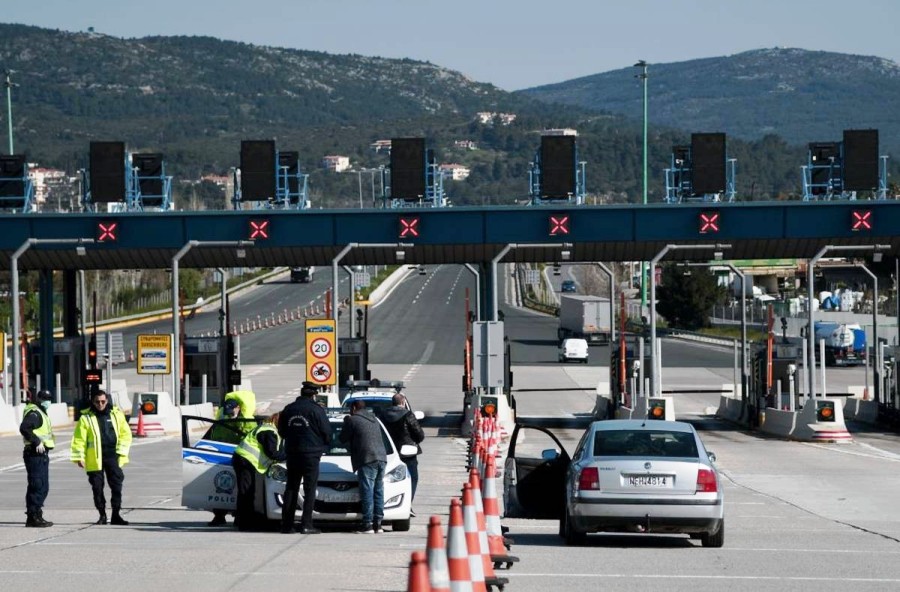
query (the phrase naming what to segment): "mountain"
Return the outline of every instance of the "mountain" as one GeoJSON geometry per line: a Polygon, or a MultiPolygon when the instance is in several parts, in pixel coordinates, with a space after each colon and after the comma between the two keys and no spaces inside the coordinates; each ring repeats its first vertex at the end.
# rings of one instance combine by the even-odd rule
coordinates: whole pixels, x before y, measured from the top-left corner
{"type": "MultiPolygon", "coordinates": [[[[694,132],[721,131],[733,137],[755,140],[776,133],[791,144],[803,145],[812,141],[840,141],[844,129],[878,128],[882,150],[900,152],[900,64],[883,58],[798,49],[775,48],[749,51],[733,55],[665,64],[651,64],[648,68],[648,121],[651,126],[666,126],[694,132]]],[[[523,90],[520,94],[544,101],[624,114],[637,119],[642,118],[642,91],[637,68],[627,68],[523,90]]]]}

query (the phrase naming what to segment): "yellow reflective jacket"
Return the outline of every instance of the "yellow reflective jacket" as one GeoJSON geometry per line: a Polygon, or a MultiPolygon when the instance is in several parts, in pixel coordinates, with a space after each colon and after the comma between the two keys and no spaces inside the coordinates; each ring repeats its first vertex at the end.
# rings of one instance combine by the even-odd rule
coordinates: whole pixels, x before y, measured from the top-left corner
{"type": "MultiPolygon", "coordinates": [[[[70,455],[70,460],[76,463],[80,461],[84,463],[85,471],[97,471],[102,469],[102,457],[100,428],[96,413],[91,407],[87,410],[83,411],[76,425],[71,444],[70,455]]],[[[132,440],[132,434],[126,418],[121,410],[114,406],[110,410],[110,414],[117,436],[116,451],[120,468],[129,462],[129,451],[132,440]]]]}

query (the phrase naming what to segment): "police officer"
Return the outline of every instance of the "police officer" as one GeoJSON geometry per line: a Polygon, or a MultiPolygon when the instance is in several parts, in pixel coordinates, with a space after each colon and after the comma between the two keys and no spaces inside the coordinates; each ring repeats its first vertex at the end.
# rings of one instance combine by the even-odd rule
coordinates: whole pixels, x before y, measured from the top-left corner
{"type": "Polygon", "coordinates": [[[49,391],[41,389],[24,408],[20,432],[24,439],[23,459],[27,474],[26,509],[27,514],[26,527],[50,527],[54,523],[44,520],[42,513],[43,505],[49,491],[49,451],[55,447],[55,443],[50,419],[47,414],[52,397],[49,391]]]}
{"type": "Polygon", "coordinates": [[[111,404],[105,391],[99,390],[91,397],[91,407],[83,411],[76,425],[71,445],[70,460],[85,470],[92,489],[94,502],[99,514],[96,524],[128,525],[120,514],[124,479],[123,466],[129,462],[129,452],[132,439],[131,430],[123,413],[119,408],[111,404]],[[111,492],[112,520],[107,520],[104,475],[109,482],[111,492]]]}
{"type": "Polygon", "coordinates": [[[250,530],[253,526],[257,474],[264,474],[273,463],[286,460],[282,442],[276,427],[280,415],[276,413],[250,432],[238,445],[232,457],[232,464],[235,471],[237,484],[237,504],[235,518],[235,526],[242,531],[250,530]]]}
{"type": "Polygon", "coordinates": [[[304,534],[317,534],[322,532],[314,526],[312,520],[321,455],[329,449],[332,435],[331,427],[324,409],[313,400],[318,391],[318,386],[310,382],[303,382],[301,396],[284,408],[278,421],[278,431],[285,441],[287,476],[282,513],[281,533],[288,534],[294,532],[294,520],[301,478],[303,483],[304,499],[300,531],[304,534]]]}

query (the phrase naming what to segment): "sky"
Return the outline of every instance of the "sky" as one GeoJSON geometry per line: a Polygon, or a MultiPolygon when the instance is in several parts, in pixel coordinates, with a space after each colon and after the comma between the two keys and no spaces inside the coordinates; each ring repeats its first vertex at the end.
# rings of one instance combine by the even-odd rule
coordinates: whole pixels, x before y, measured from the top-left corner
{"type": "Polygon", "coordinates": [[[900,62],[900,1],[896,0],[631,0],[308,0],[44,0],[24,1],[4,0],[0,21],[73,31],[94,31],[124,38],[179,35],[200,35],[255,44],[326,52],[421,60],[459,71],[476,81],[491,83],[505,90],[517,90],[632,66],[639,59],[654,64],[728,55],[759,48],[788,47],[877,56],[900,62]]]}

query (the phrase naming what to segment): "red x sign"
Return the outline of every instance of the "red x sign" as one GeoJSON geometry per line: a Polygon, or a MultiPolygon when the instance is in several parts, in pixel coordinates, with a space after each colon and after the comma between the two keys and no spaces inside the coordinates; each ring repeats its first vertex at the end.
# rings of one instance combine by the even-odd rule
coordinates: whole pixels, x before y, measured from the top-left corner
{"type": "Polygon", "coordinates": [[[399,220],[399,238],[415,238],[419,237],[419,223],[420,219],[417,217],[401,217],[399,220]]]}
{"type": "Polygon", "coordinates": [[[569,226],[569,215],[555,215],[549,217],[549,235],[552,236],[568,235],[570,231],[569,226]]]}
{"type": "Polygon", "coordinates": [[[269,220],[249,220],[249,239],[254,240],[269,239],[269,220]]]}
{"type": "Polygon", "coordinates": [[[851,229],[853,231],[867,230],[872,230],[872,225],[874,221],[871,210],[852,210],[851,229]]]}
{"type": "Polygon", "coordinates": [[[117,227],[118,223],[114,221],[102,221],[97,223],[97,242],[113,242],[117,241],[117,227]]]}
{"type": "Polygon", "coordinates": [[[720,229],[719,212],[716,211],[712,212],[701,212],[699,216],[699,233],[717,233],[720,229]]]}

